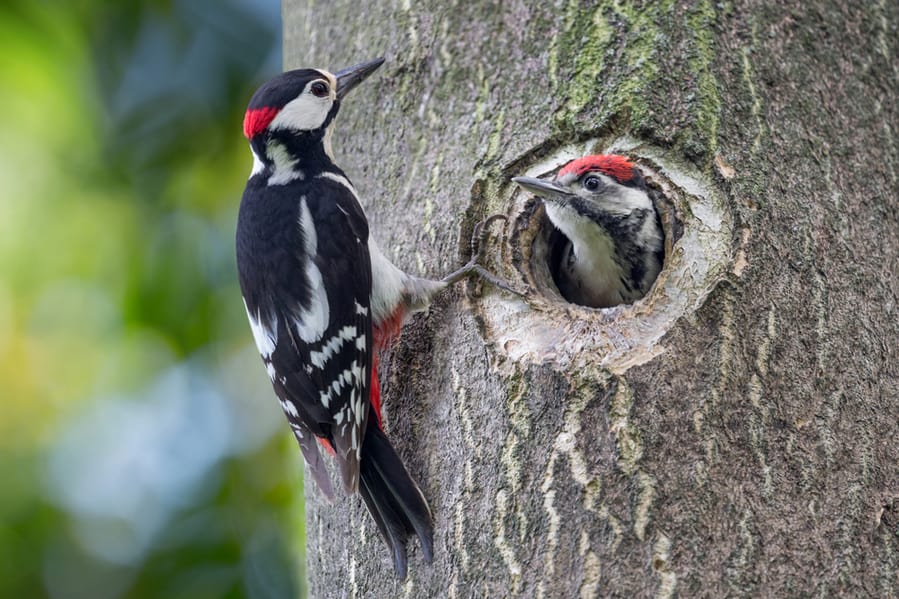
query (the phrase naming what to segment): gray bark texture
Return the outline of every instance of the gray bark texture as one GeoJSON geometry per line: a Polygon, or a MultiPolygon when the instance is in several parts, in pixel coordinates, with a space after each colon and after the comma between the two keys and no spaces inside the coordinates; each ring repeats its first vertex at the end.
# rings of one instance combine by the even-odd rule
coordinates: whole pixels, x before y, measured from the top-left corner
{"type": "Polygon", "coordinates": [[[412,538],[408,580],[396,581],[387,548],[358,497],[341,498],[329,506],[310,484],[306,491],[308,580],[310,597],[490,597],[897,596],[899,592],[899,220],[899,3],[824,0],[788,7],[778,0],[645,2],[617,1],[381,2],[284,0],[285,67],[320,66],[333,70],[383,54],[388,62],[345,102],[334,135],[335,154],[358,189],[379,245],[405,270],[437,278],[465,261],[472,225],[493,212],[509,216],[489,237],[490,268],[530,294],[523,300],[473,282],[458,287],[412,321],[382,363],[386,429],[435,512],[435,560],[428,566],[412,538]],[[651,294],[632,306],[595,311],[567,304],[547,281],[541,207],[510,184],[510,176],[543,174],[581,153],[619,150],[634,157],[674,206],[679,237],[651,294]]]}

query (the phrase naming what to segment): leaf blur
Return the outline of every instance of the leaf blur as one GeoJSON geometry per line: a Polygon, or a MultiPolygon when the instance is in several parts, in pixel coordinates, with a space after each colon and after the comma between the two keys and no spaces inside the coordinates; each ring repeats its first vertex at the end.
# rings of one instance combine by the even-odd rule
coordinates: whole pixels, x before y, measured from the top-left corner
{"type": "Polygon", "coordinates": [[[107,598],[287,597],[302,594],[302,548],[292,545],[302,534],[302,465],[253,346],[235,279],[233,238],[237,206],[251,163],[241,132],[242,110],[256,85],[281,69],[280,4],[273,0],[142,0],[130,2],[5,0],[0,11],[0,411],[0,597],[107,598]]]}

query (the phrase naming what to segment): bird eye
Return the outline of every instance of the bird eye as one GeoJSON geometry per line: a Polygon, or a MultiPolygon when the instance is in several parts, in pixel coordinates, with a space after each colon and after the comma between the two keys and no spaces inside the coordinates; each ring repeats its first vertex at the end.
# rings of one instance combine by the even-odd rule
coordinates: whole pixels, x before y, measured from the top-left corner
{"type": "Polygon", "coordinates": [[[584,188],[590,191],[594,191],[598,189],[602,184],[599,178],[595,176],[589,176],[584,180],[583,184],[584,188]]]}
{"type": "Polygon", "coordinates": [[[329,87],[325,82],[317,81],[312,84],[311,89],[312,94],[318,97],[326,97],[329,93],[329,87]]]}

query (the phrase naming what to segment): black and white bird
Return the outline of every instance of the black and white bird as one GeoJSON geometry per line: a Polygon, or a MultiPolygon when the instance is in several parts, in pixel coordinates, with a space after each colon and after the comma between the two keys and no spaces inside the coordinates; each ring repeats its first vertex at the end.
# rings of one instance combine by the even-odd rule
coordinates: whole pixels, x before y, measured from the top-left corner
{"type": "Polygon", "coordinates": [[[603,308],[636,301],[646,295],[661,270],[664,257],[664,237],[659,216],[649,195],[643,178],[636,166],[625,157],[614,155],[592,155],[575,160],[564,166],[552,181],[527,177],[515,177],[513,181],[542,199],[549,219],[565,238],[553,275],[561,293],[568,301],[590,307],[603,308]]]}
{"type": "Polygon", "coordinates": [[[468,265],[438,282],[408,275],[388,261],[370,234],[368,223],[349,177],[334,161],[330,143],[335,118],[346,95],[384,62],[380,58],[333,73],[315,68],[287,71],[263,85],[252,97],[243,123],[255,161],[240,206],[236,237],[237,260],[240,284],[253,335],[275,391],[316,483],[329,500],[334,493],[320,450],[334,455],[346,492],[359,492],[392,551],[396,574],[405,579],[407,567],[406,538],[414,534],[420,540],[425,560],[431,562],[433,551],[433,523],[427,501],[385,435],[381,422],[377,354],[396,335],[408,315],[426,308],[434,295],[451,284],[475,273],[493,279],[477,262],[477,254],[468,265]]]}

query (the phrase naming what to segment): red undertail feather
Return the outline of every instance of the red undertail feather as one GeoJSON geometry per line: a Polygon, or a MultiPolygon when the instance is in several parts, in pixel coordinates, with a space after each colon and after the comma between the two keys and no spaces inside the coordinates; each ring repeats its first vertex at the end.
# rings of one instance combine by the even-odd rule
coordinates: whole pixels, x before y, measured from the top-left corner
{"type": "Polygon", "coordinates": [[[569,163],[558,172],[559,176],[574,172],[579,179],[585,172],[598,171],[616,180],[620,183],[627,183],[635,177],[635,166],[627,157],[616,155],[593,155],[577,159],[569,163]]]}
{"type": "Polygon", "coordinates": [[[251,139],[256,135],[266,129],[266,128],[280,111],[276,108],[272,107],[264,107],[256,109],[249,109],[246,111],[243,125],[244,134],[247,139],[251,139]]]}
{"type": "Polygon", "coordinates": [[[319,443],[332,457],[336,457],[336,453],[331,443],[328,439],[321,437],[315,437],[319,443]]]}
{"type": "Polygon", "coordinates": [[[379,359],[380,351],[388,346],[399,336],[405,316],[405,312],[401,306],[396,309],[390,317],[373,327],[373,357],[371,370],[370,399],[372,408],[376,416],[378,425],[382,428],[381,403],[380,385],[378,377],[379,359]]]}
{"type": "Polygon", "coordinates": [[[370,392],[370,404],[376,418],[368,420],[362,446],[359,476],[359,491],[381,534],[392,550],[395,570],[400,579],[406,578],[408,560],[405,541],[411,536],[415,536],[420,540],[424,561],[431,563],[433,555],[433,527],[430,509],[420,489],[408,472],[384,433],[381,418],[381,399],[378,372],[380,351],[399,335],[405,315],[401,306],[388,318],[373,327],[373,338],[370,392]]]}
{"type": "Polygon", "coordinates": [[[395,339],[399,336],[405,317],[405,311],[401,305],[387,318],[383,321],[375,325],[373,343],[378,348],[383,348],[389,345],[395,339]]]}

